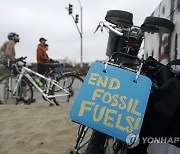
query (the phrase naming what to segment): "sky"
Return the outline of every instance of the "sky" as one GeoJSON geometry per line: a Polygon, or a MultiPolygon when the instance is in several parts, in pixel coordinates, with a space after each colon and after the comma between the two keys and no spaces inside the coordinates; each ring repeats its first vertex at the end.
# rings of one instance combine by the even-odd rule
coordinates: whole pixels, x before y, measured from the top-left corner
{"type": "MultiPolygon", "coordinates": [[[[105,21],[105,16],[108,10],[122,10],[130,12],[133,14],[133,21],[134,25],[139,26],[143,23],[144,19],[152,13],[157,7],[160,4],[161,0],[0,0],[0,46],[7,40],[7,34],[10,32],[17,32],[20,36],[20,42],[16,44],[16,57],[27,56],[27,61],[32,62],[36,62],[36,51],[38,43],[40,37],[46,38],[49,45],[48,55],[53,59],[61,59],[66,57],[77,62],[80,62],[81,52],[80,47],[81,43],[80,40],[80,36],[74,22],[72,18],[68,13],[67,8],[69,4],[73,4],[73,15],[80,14],[80,2],[82,7],[82,21],[83,51],[82,58],[83,56],[83,62],[92,62],[96,60],[102,60],[106,59],[105,53],[107,45],[108,37],[108,33],[105,29],[103,33],[99,31],[94,34],[95,29],[100,21],[105,21]]],[[[80,23],[78,23],[78,27],[80,28],[80,23]]]]}

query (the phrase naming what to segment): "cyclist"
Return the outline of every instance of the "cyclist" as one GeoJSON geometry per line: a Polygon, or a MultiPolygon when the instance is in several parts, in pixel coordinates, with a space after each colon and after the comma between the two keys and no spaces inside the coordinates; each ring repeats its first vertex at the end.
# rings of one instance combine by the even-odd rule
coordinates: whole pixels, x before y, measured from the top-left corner
{"type": "MultiPolygon", "coordinates": [[[[52,72],[56,72],[56,68],[60,69],[60,68],[62,69],[62,66],[58,66],[58,67],[52,64],[56,63],[60,63],[58,61],[54,60],[49,57],[47,51],[48,53],[49,45],[45,43],[47,40],[43,38],[40,38],[40,44],[38,45],[37,52],[37,61],[38,73],[39,73],[46,76],[47,75],[52,71],[52,72]]],[[[58,71],[62,73],[62,70],[59,70],[58,71]]],[[[58,73],[59,75],[61,74],[59,73],[58,73]]],[[[42,79],[41,80],[42,82],[42,79]]]]}
{"type": "Polygon", "coordinates": [[[48,49],[49,49],[49,45],[47,44],[45,44],[46,53],[47,59],[46,63],[47,62],[54,62],[54,60],[49,57],[47,53],[48,49]]]}
{"type": "MultiPolygon", "coordinates": [[[[9,33],[7,37],[8,38],[8,42],[7,40],[1,47],[2,58],[1,56],[1,58],[4,65],[6,65],[9,60],[12,61],[13,61],[17,58],[15,58],[16,54],[15,49],[15,44],[19,42],[20,40],[19,35],[16,33],[13,32],[9,33]]],[[[27,92],[27,88],[25,84],[23,82],[22,84],[22,94],[23,96],[22,101],[25,103],[27,103],[29,98],[28,99],[27,92]]],[[[13,74],[17,75],[18,73],[18,72],[14,67],[13,69],[13,74]]],[[[32,102],[35,102],[35,99],[33,99],[32,102]]]]}
{"type": "Polygon", "coordinates": [[[47,63],[48,57],[46,51],[47,51],[47,47],[45,46],[46,44],[47,39],[46,39],[42,37],[39,39],[39,42],[41,43],[38,44],[37,49],[37,69],[38,73],[43,74],[41,75],[45,74],[46,70],[48,69],[46,65],[45,64],[47,63]]]}
{"type": "Polygon", "coordinates": [[[7,41],[4,43],[3,44],[1,47],[2,57],[2,61],[4,62],[8,60],[6,59],[15,60],[16,53],[15,52],[15,44],[19,42],[20,40],[19,35],[13,32],[12,32],[10,33],[9,33],[7,37],[8,37],[8,41],[7,41]]]}

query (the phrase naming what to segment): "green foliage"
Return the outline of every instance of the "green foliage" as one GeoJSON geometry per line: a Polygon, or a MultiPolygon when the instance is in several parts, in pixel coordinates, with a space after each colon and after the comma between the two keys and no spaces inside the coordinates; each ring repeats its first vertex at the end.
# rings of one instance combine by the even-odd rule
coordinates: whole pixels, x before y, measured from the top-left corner
{"type": "Polygon", "coordinates": [[[75,67],[68,65],[65,66],[64,70],[65,72],[76,71],[80,73],[80,75],[85,76],[87,73],[89,69],[89,68],[88,64],[83,64],[83,67],[79,66],[81,65],[76,65],[75,67]]]}

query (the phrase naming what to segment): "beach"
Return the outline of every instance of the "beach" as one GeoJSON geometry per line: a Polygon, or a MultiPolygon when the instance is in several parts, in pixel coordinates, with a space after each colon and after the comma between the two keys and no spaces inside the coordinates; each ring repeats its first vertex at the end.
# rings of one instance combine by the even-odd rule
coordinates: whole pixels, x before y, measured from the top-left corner
{"type": "Polygon", "coordinates": [[[73,148],[77,137],[78,124],[72,122],[69,114],[72,104],[70,103],[64,103],[59,106],[48,106],[48,103],[35,103],[31,105],[0,105],[0,154],[69,154],[73,148]]]}

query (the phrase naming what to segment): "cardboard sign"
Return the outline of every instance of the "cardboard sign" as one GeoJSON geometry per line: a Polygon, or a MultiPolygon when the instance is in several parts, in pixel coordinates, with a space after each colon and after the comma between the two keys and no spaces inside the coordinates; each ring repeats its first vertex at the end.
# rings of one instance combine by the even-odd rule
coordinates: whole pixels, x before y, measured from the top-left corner
{"type": "Polygon", "coordinates": [[[139,75],[137,82],[133,82],[136,76],[136,73],[126,70],[110,65],[107,66],[106,74],[104,71],[105,64],[98,62],[94,62],[91,66],[74,103],[70,113],[72,120],[114,137],[126,142],[128,140],[127,137],[130,134],[139,134],[143,120],[144,115],[151,87],[151,80],[145,76],[139,75]]]}

